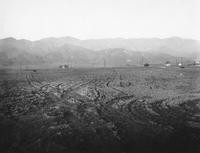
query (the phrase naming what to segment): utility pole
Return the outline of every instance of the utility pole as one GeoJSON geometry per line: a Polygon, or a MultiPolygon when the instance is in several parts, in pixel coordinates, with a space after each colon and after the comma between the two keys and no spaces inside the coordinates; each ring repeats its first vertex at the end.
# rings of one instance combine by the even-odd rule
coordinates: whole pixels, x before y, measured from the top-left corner
{"type": "Polygon", "coordinates": [[[105,59],[103,60],[104,64],[104,69],[106,67],[106,63],[105,59]]]}
{"type": "Polygon", "coordinates": [[[143,55],[141,59],[141,63],[143,66],[143,55]]]}
{"type": "Polygon", "coordinates": [[[22,76],[22,65],[20,60],[20,73],[22,76]]]}

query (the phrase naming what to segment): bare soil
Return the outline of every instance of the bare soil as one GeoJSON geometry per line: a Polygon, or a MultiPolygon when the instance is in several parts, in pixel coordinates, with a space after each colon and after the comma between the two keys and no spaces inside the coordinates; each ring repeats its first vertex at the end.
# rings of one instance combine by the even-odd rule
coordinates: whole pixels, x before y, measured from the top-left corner
{"type": "Polygon", "coordinates": [[[51,69],[38,69],[37,71],[27,70],[0,70],[0,152],[4,153],[107,153],[200,153],[200,70],[199,68],[185,68],[183,69],[171,67],[167,68],[145,67],[130,67],[128,68],[71,69],[67,70],[51,69]]]}

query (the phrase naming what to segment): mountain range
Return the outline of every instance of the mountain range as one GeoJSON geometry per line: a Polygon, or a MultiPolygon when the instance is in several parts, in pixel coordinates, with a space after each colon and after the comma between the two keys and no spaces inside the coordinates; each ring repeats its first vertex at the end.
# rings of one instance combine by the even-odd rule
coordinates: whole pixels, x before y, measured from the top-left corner
{"type": "Polygon", "coordinates": [[[101,67],[105,65],[109,67],[121,66],[134,65],[138,65],[142,64],[146,62],[154,64],[163,64],[167,61],[174,63],[178,60],[178,61],[182,60],[182,62],[191,62],[200,56],[200,41],[191,39],[185,39],[177,37],[172,37],[164,39],[152,38],[146,39],[126,39],[122,38],[102,39],[93,39],[81,40],[76,38],[70,37],[63,37],[57,38],[53,37],[41,39],[42,40],[33,41],[22,39],[17,39],[10,37],[11,38],[0,39],[0,66],[3,67],[17,66],[21,65],[25,66],[36,65],[36,66],[51,65],[57,66],[60,64],[67,64],[71,66],[78,67],[101,67]]]}

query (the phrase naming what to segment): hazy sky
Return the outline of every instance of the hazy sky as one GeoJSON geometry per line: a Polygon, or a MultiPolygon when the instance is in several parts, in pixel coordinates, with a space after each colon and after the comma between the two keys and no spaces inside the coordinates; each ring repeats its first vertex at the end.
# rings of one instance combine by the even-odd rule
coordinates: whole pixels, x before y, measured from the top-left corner
{"type": "Polygon", "coordinates": [[[46,37],[74,36],[81,39],[94,38],[119,37],[130,38],[158,37],[161,38],[173,36],[178,36],[188,38],[200,39],[200,0],[0,0],[0,38],[13,37],[20,39],[22,38],[34,40],[46,37]]]}

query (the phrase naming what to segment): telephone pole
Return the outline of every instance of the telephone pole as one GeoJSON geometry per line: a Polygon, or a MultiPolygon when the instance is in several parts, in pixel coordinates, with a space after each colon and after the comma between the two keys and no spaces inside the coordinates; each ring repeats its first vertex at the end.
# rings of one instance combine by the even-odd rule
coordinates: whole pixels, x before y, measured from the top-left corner
{"type": "Polygon", "coordinates": [[[141,58],[141,63],[143,66],[143,55],[141,58]]]}
{"type": "Polygon", "coordinates": [[[20,74],[22,74],[22,65],[20,60],[20,74]]]}
{"type": "Polygon", "coordinates": [[[103,62],[104,64],[104,69],[106,66],[106,62],[104,58],[103,62]]]}

